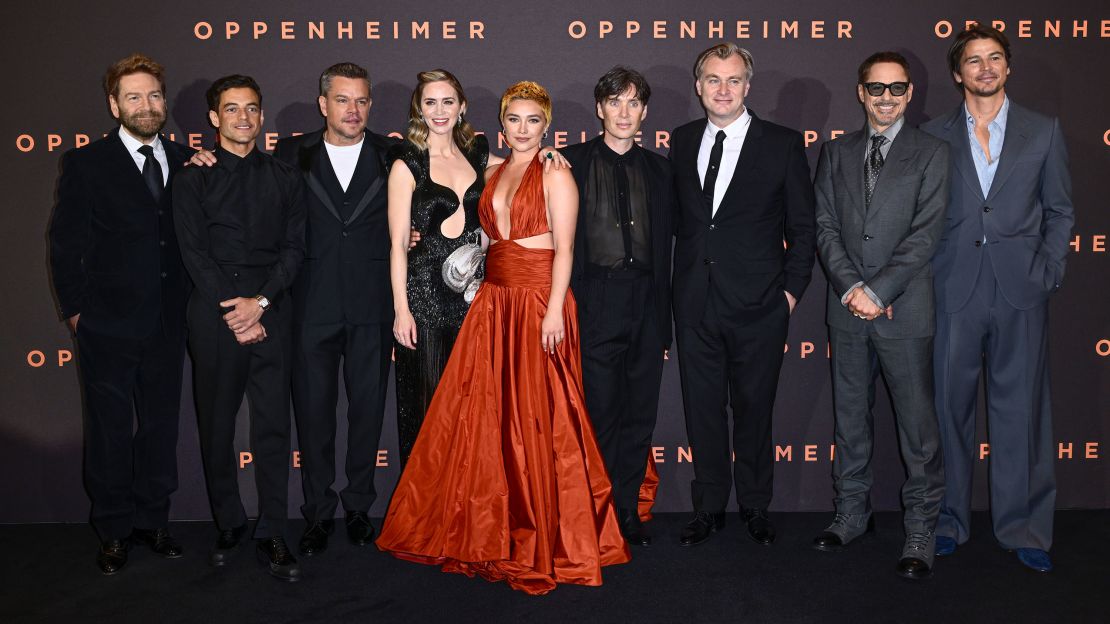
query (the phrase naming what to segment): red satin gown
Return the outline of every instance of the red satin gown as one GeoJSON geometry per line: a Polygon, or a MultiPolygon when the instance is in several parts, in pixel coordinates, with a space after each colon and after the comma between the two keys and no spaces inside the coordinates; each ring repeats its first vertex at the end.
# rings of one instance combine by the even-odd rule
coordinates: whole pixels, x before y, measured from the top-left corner
{"type": "Polygon", "coordinates": [[[611,498],[611,487],[586,409],[581,378],[579,335],[575,300],[569,289],[562,310],[566,337],[551,356],[541,349],[541,325],[550,292],[554,250],[525,248],[513,241],[548,232],[540,162],[532,160],[511,203],[509,239],[502,241],[491,201],[505,164],[490,177],[479,203],[480,222],[492,241],[487,253],[485,281],[471,304],[408,462],[395,490],[377,546],[405,560],[442,566],[443,571],[482,576],[491,581],[506,580],[511,587],[534,595],[548,593],[560,582],[594,586],[602,584],[601,567],[629,561],[629,549],[620,532],[611,498]]]}

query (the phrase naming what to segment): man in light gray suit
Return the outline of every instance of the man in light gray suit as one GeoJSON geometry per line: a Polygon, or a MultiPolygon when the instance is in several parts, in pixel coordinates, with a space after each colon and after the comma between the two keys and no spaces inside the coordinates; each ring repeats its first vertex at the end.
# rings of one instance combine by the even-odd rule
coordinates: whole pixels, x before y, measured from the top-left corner
{"type": "Polygon", "coordinates": [[[937,554],[949,554],[968,539],[975,446],[975,417],[980,376],[985,376],[990,450],[990,494],[994,534],[1001,546],[1016,551],[1018,559],[1030,569],[1049,572],[1055,498],[1054,455],[1048,370],[1047,326],[1048,298],[1062,282],[1074,218],[1066,148],[1058,121],[1028,110],[1008,100],[1004,87],[1010,72],[1010,48],[1006,35],[992,28],[976,25],[957,35],[949,51],[947,63],[965,99],[952,113],[927,122],[922,129],[949,143],[953,170],[946,228],[934,262],[938,309],[935,363],[937,384],[936,401],[944,454],[946,487],[937,534],[937,554]]]}
{"type": "Polygon", "coordinates": [[[894,405],[900,446],[908,477],[902,489],[906,538],[897,573],[913,580],[932,575],[935,530],[944,483],[937,418],[933,406],[933,338],[935,326],[933,281],[930,263],[942,230],[948,191],[948,146],[942,141],[904,123],[904,113],[913,93],[907,61],[896,52],[877,52],[859,66],[857,91],[868,121],[862,129],[823,146],[815,180],[819,254],[828,278],[827,321],[830,331],[834,399],[836,452],[833,467],[836,515],[832,523],[812,543],[819,550],[836,552],[873,529],[869,496],[873,481],[871,467],[875,386],[880,368],[894,405]]]}

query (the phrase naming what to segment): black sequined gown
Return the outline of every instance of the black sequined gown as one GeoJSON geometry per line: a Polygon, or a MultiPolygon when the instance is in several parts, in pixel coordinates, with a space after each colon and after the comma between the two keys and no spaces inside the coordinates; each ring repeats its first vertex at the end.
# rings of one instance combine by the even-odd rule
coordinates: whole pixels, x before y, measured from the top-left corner
{"type": "Polygon", "coordinates": [[[416,185],[412,198],[411,215],[413,228],[421,233],[421,241],[408,253],[407,292],[409,306],[417,327],[417,343],[415,351],[395,343],[395,369],[399,448],[402,465],[407,461],[433,395],[469,306],[463,295],[452,290],[443,280],[442,267],[446,258],[460,246],[476,240],[480,235],[478,204],[484,185],[484,172],[488,158],[488,143],[484,136],[478,135],[466,155],[476,173],[476,179],[463,196],[465,223],[462,235],[457,238],[447,238],[441,231],[442,222],[459,209],[458,197],[453,190],[435,183],[430,176],[429,154],[408,142],[394,148],[389,157],[391,162],[403,161],[414,177],[416,185]]]}

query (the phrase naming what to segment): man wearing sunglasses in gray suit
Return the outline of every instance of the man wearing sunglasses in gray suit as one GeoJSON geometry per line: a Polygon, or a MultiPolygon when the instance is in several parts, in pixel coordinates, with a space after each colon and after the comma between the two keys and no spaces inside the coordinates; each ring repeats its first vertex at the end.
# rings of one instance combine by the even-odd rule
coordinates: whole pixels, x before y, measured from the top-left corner
{"type": "Polygon", "coordinates": [[[859,66],[857,91],[868,120],[862,129],[823,146],[815,180],[818,253],[828,277],[827,322],[829,326],[832,363],[836,452],[833,468],[836,514],[832,523],[813,542],[815,549],[836,552],[873,530],[869,496],[873,480],[870,464],[874,432],[872,411],[878,374],[881,370],[894,405],[900,449],[908,474],[902,490],[906,539],[897,568],[898,574],[914,580],[931,576],[934,556],[934,536],[944,484],[937,418],[933,403],[933,344],[935,312],[931,261],[943,228],[948,189],[948,147],[943,141],[905,124],[904,113],[913,93],[907,61],[896,52],[877,52],[859,66]]]}

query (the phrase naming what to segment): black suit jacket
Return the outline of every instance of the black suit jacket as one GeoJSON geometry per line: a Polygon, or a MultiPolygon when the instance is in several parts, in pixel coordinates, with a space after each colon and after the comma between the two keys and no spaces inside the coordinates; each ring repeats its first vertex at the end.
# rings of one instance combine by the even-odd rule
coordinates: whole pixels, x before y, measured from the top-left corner
{"type": "Polygon", "coordinates": [[[674,170],[677,202],[673,284],[675,320],[677,324],[696,325],[700,323],[711,291],[724,306],[717,312],[728,322],[738,322],[765,314],[770,307],[784,304],[784,289],[800,300],[811,279],[815,255],[815,227],[814,196],[801,133],[757,118],[754,113],[732,178],[715,216],[703,195],[696,161],[707,121],[702,119],[683,125],[672,132],[670,157],[674,170]]]}
{"type": "MultiPolygon", "coordinates": [[[[632,149],[641,151],[647,166],[649,213],[651,221],[651,239],[652,273],[656,319],[663,348],[669,348],[672,338],[671,301],[671,258],[675,199],[671,163],[660,155],[636,145],[632,149]]],[[[580,208],[586,200],[585,191],[589,174],[590,164],[597,155],[598,146],[603,142],[603,136],[564,148],[560,151],[571,165],[574,178],[579,190],[579,206],[571,279],[571,289],[581,291],[580,285],[585,272],[586,258],[585,231],[585,211],[580,208]]]]}
{"type": "Polygon", "coordinates": [[[388,148],[400,141],[367,131],[355,173],[345,193],[342,189],[327,157],[322,130],[277,141],[274,157],[298,168],[305,178],[304,200],[307,214],[306,237],[306,257],[292,290],[297,322],[318,324],[337,323],[358,324],[392,322],[393,312],[392,292],[389,276],[389,239],[387,211],[388,148]]]}
{"type": "Polygon", "coordinates": [[[81,313],[80,326],[102,334],[136,339],[149,336],[162,322],[167,329],[184,327],[184,308],[192,285],[183,267],[175,233],[171,201],[174,178],[194,150],[161,137],[169,165],[168,185],[156,203],[139,169],[120,138],[118,127],[103,138],[81,148],[69,150],[63,156],[55,206],[49,231],[52,278],[63,319],[81,313]]]}

